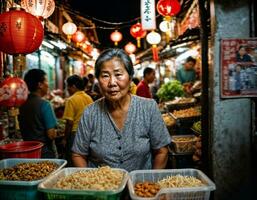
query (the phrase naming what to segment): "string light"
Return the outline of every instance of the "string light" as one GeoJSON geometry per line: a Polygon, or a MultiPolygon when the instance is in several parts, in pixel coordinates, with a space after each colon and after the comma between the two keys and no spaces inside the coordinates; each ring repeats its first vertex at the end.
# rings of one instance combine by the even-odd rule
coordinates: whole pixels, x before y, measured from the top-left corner
{"type": "MultiPolygon", "coordinates": [[[[78,28],[86,30],[89,29],[97,29],[110,30],[116,30],[118,25],[120,30],[121,29],[129,27],[136,22],[138,22],[138,19],[139,21],[141,17],[137,17],[133,19],[127,21],[119,22],[111,22],[95,18],[95,17],[90,16],[83,14],[80,13],[80,12],[72,10],[68,7],[66,6],[62,6],[56,5],[56,7],[61,8],[65,8],[65,11],[73,15],[79,15],[97,22],[108,25],[112,25],[114,27],[106,26],[99,26],[95,25],[91,26],[79,26],[78,28]]],[[[158,18],[161,16],[160,14],[155,17],[158,18]]]]}

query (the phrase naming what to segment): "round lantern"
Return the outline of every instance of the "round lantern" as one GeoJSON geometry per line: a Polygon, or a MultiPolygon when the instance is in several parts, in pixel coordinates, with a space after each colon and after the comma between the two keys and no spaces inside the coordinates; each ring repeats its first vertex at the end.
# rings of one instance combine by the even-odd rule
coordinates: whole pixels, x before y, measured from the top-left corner
{"type": "Polygon", "coordinates": [[[132,54],[136,51],[136,47],[133,43],[129,42],[129,43],[125,45],[125,50],[128,54],[132,54]]]}
{"type": "Polygon", "coordinates": [[[28,54],[33,52],[37,50],[41,44],[43,40],[44,32],[43,27],[39,19],[29,13],[28,13],[23,10],[17,10],[10,9],[10,11],[0,14],[0,51],[9,54],[28,54]]]}
{"type": "Polygon", "coordinates": [[[166,20],[169,21],[171,20],[171,17],[177,15],[181,8],[179,1],[178,3],[178,0],[159,0],[157,4],[157,9],[158,13],[165,17],[166,20]]]}
{"type": "Polygon", "coordinates": [[[54,0],[21,0],[21,6],[28,12],[32,14],[33,15],[37,16],[41,19],[45,19],[52,15],[55,9],[55,4],[54,0]]]}
{"type": "Polygon", "coordinates": [[[149,33],[148,33],[146,37],[147,42],[152,45],[153,60],[156,61],[158,61],[159,60],[158,55],[157,43],[158,44],[159,44],[161,40],[161,38],[160,34],[154,31],[153,31],[149,33]]]}
{"type": "Polygon", "coordinates": [[[172,31],[171,27],[172,29],[171,22],[165,20],[163,21],[159,24],[159,27],[161,31],[166,33],[166,39],[167,43],[169,43],[171,35],[171,29],[172,31]]]}
{"type": "Polygon", "coordinates": [[[26,100],[28,95],[28,89],[26,83],[21,79],[17,77],[10,77],[1,82],[0,85],[0,105],[10,107],[14,107],[22,105],[26,100]]]}
{"type": "Polygon", "coordinates": [[[140,40],[140,39],[145,37],[147,32],[144,30],[143,29],[141,23],[140,24],[139,22],[131,26],[130,30],[130,34],[135,38],[137,39],[137,47],[139,48],[141,47],[140,40]]]}
{"type": "Polygon", "coordinates": [[[110,38],[114,43],[115,47],[116,46],[118,45],[118,41],[119,43],[122,39],[122,34],[117,30],[115,30],[115,31],[111,33],[110,38]]]}
{"type": "Polygon", "coordinates": [[[78,45],[86,39],[84,33],[80,31],[76,31],[72,36],[72,38],[71,38],[73,42],[74,42],[78,45]]]}
{"type": "Polygon", "coordinates": [[[77,31],[77,27],[74,23],[70,22],[68,22],[64,24],[63,23],[62,30],[67,36],[68,38],[69,43],[70,41],[70,40],[73,34],[77,31]]]}

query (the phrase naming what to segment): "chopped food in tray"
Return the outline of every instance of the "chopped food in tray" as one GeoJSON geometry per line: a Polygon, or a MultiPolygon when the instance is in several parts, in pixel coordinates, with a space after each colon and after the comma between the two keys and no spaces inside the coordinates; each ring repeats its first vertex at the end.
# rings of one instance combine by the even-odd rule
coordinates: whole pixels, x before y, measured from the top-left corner
{"type": "Polygon", "coordinates": [[[183,118],[192,117],[196,117],[201,115],[201,112],[199,111],[200,110],[193,107],[192,107],[187,109],[177,110],[173,111],[172,114],[175,118],[183,118]]]}
{"type": "Polygon", "coordinates": [[[175,99],[175,100],[170,101],[166,102],[165,101],[166,105],[175,104],[181,104],[192,103],[196,102],[196,99],[194,98],[178,97],[176,98],[175,99]]]}
{"type": "Polygon", "coordinates": [[[166,113],[161,115],[163,116],[162,117],[166,125],[167,126],[171,126],[175,125],[176,122],[174,118],[173,117],[172,118],[170,114],[166,113]]]}
{"type": "Polygon", "coordinates": [[[57,183],[52,187],[60,189],[66,189],[71,190],[69,189],[82,190],[102,190],[100,191],[109,190],[117,190],[120,186],[122,182],[124,174],[123,172],[115,170],[107,166],[105,166],[97,169],[87,170],[81,170],[64,177],[57,181],[57,183]]]}

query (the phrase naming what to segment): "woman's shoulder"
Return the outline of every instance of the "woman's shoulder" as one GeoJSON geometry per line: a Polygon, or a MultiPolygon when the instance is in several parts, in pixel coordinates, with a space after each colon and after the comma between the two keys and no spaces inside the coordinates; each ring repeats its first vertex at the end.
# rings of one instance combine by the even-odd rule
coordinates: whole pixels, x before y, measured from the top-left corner
{"type": "Polygon", "coordinates": [[[145,107],[152,106],[157,103],[156,102],[154,99],[152,99],[143,97],[134,95],[132,95],[133,101],[134,102],[133,105],[143,107],[141,106],[145,107]]]}
{"type": "Polygon", "coordinates": [[[94,112],[99,110],[103,108],[104,106],[104,98],[101,98],[97,100],[87,106],[86,111],[89,112],[94,112]]]}

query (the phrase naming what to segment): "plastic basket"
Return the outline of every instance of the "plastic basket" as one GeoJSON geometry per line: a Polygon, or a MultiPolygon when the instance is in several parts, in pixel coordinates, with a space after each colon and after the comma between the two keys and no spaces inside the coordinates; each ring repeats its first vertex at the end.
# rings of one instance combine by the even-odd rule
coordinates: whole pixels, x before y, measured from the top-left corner
{"type": "Polygon", "coordinates": [[[171,139],[172,149],[177,153],[193,153],[195,150],[194,145],[196,142],[196,137],[193,135],[173,135],[172,137],[171,135],[171,139]],[[186,141],[180,141],[177,139],[184,139],[183,138],[188,140],[186,141]]]}
{"type": "Polygon", "coordinates": [[[43,143],[36,141],[19,141],[21,142],[16,142],[0,146],[0,152],[1,158],[41,158],[41,150],[43,146],[43,143]]]}
{"type": "MultiPolygon", "coordinates": [[[[8,200],[35,200],[42,199],[42,195],[37,191],[37,185],[45,179],[46,177],[43,179],[32,181],[16,181],[0,180],[0,189],[1,199],[8,200]]],[[[26,159],[18,158],[20,159],[11,158],[9,159],[5,159],[0,161],[0,169],[2,169],[12,167],[20,163],[29,162],[34,162],[47,161],[54,162],[60,166],[54,171],[51,174],[55,173],[62,168],[67,164],[67,161],[62,159],[26,159]]]]}
{"type": "Polygon", "coordinates": [[[128,183],[129,193],[132,200],[146,200],[144,199],[151,200],[208,200],[210,196],[210,192],[216,189],[215,185],[204,173],[199,170],[195,169],[172,169],[170,170],[139,170],[133,171],[129,173],[129,178],[128,183]],[[185,176],[192,176],[197,178],[201,180],[206,186],[196,187],[173,188],[163,188],[157,193],[155,197],[150,198],[146,198],[140,197],[136,195],[134,189],[134,185],[138,182],[142,182],[147,181],[156,182],[168,176],[174,176],[179,174],[185,176]]]}
{"type": "Polygon", "coordinates": [[[108,191],[86,190],[69,190],[53,188],[53,186],[59,179],[81,170],[92,170],[92,168],[64,168],[52,176],[48,177],[48,178],[38,185],[38,190],[44,193],[44,199],[52,200],[54,199],[58,200],[60,199],[65,200],[72,199],[80,200],[78,199],[87,200],[119,200],[121,196],[123,189],[124,189],[128,179],[128,172],[122,169],[117,169],[113,168],[114,170],[118,170],[124,172],[124,176],[122,182],[120,186],[117,190],[113,191],[108,191]]]}

